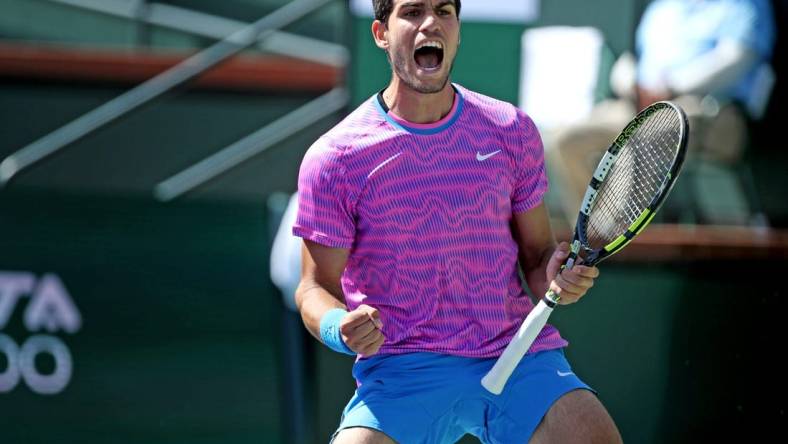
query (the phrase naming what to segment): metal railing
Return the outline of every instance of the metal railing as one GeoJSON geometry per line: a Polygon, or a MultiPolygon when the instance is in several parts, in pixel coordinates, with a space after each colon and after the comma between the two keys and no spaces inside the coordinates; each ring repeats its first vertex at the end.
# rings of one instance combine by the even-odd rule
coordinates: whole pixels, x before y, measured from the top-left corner
{"type": "MultiPolygon", "coordinates": [[[[167,4],[137,0],[46,0],[50,2],[66,5],[94,12],[141,22],[202,37],[220,40],[249,25],[247,23],[194,10],[167,4]]],[[[256,48],[262,51],[324,64],[343,69],[349,61],[349,50],[341,45],[282,31],[272,31],[269,35],[263,36],[256,43],[256,48]]]]}
{"type": "MultiPolygon", "coordinates": [[[[236,30],[221,40],[180,63],[26,146],[5,158],[0,164],[0,187],[6,186],[16,175],[58,152],[83,137],[201,74],[244,49],[274,36],[277,31],[334,0],[295,0],[253,23],[236,30]]],[[[268,148],[283,139],[282,135],[295,133],[343,107],[348,101],[348,96],[344,88],[337,88],[249,136],[221,150],[212,156],[164,181],[155,187],[155,196],[162,200],[172,200],[268,148]]],[[[136,10],[127,4],[124,10],[118,7],[118,2],[79,0],[53,0],[61,3],[105,5],[104,10],[112,9],[108,5],[115,3],[115,13],[134,14],[136,10]]]]}
{"type": "Polygon", "coordinates": [[[293,111],[250,135],[186,169],[159,183],[154,190],[154,196],[161,201],[170,201],[181,196],[266,150],[283,140],[307,128],[316,122],[342,109],[349,102],[349,95],[344,88],[338,87],[293,111]]]}

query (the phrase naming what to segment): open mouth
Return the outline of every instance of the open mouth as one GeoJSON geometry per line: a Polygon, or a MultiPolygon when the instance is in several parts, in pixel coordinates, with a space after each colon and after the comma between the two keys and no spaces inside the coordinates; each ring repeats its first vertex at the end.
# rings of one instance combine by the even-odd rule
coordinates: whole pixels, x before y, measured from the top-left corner
{"type": "Polygon", "coordinates": [[[414,53],[414,58],[417,65],[422,69],[432,71],[440,68],[443,60],[444,54],[443,48],[441,42],[425,42],[418,46],[414,53]]]}

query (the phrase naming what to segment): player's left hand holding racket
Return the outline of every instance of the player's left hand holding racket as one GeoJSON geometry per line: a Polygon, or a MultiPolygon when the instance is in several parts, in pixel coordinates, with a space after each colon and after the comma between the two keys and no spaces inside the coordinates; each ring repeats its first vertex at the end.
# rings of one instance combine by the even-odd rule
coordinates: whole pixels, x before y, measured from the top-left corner
{"type": "MultiPolygon", "coordinates": [[[[581,258],[584,265],[591,266],[619,251],[648,225],[674,184],[684,160],[688,134],[688,122],[682,110],[671,102],[657,102],[645,108],[625,127],[604,155],[594,173],[580,208],[570,251],[565,267],[571,269],[581,258]]],[[[561,298],[551,288],[527,316],[520,328],[493,367],[482,380],[482,385],[491,393],[500,394],[511,374],[545,325],[550,314],[561,298]]]]}

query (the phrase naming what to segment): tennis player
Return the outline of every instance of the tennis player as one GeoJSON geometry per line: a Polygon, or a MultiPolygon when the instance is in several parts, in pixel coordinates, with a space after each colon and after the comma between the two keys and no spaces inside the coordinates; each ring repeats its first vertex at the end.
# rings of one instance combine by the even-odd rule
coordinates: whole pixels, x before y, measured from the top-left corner
{"type": "Polygon", "coordinates": [[[549,286],[559,293],[563,304],[576,302],[592,285],[599,270],[581,265],[557,274],[569,251],[566,243],[557,247],[542,199],[547,187],[541,139],[532,121],[514,106],[471,91],[448,80],[460,41],[460,0],[373,0],[375,16],[371,31],[376,44],[387,53],[392,70],[392,82],[319,139],[306,153],[299,173],[299,208],[293,232],[304,239],[302,278],[295,297],[307,329],[331,349],[359,357],[352,370],[359,386],[343,413],[333,443],[451,443],[470,433],[486,443],[616,443],[622,441],[613,421],[592,390],[574,374],[561,349],[568,344],[553,326],[546,326],[499,396],[488,393],[480,383],[534,305],[525,291],[518,274],[518,261],[531,292],[542,296],[549,286]]]}

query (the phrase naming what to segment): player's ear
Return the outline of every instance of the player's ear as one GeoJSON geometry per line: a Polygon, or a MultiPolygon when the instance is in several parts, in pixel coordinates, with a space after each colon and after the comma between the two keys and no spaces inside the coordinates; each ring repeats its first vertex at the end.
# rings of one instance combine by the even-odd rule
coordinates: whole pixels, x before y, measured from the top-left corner
{"type": "Polygon", "coordinates": [[[388,50],[389,44],[387,38],[387,34],[388,30],[386,24],[378,20],[374,20],[371,29],[373,37],[375,41],[376,46],[384,50],[388,50]]]}

